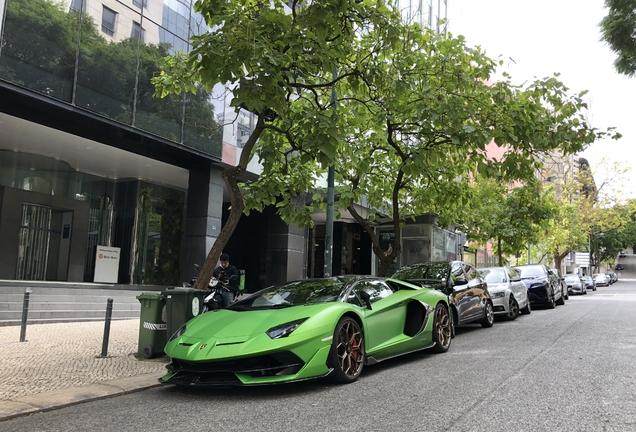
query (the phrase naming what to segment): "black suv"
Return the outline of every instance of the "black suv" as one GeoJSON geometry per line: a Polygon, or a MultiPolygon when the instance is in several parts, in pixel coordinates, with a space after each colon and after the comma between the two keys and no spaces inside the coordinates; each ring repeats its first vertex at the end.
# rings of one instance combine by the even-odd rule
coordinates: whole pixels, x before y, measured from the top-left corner
{"type": "Polygon", "coordinates": [[[552,310],[557,305],[562,305],[566,302],[562,290],[561,280],[554,274],[543,264],[529,264],[531,265],[514,266],[521,271],[521,279],[528,289],[530,301],[532,306],[546,306],[552,310]]]}
{"type": "Polygon", "coordinates": [[[451,306],[453,322],[453,336],[455,326],[479,321],[483,327],[492,327],[494,322],[494,313],[492,301],[487,289],[487,284],[481,277],[472,264],[460,261],[440,261],[415,264],[400,268],[390,278],[403,280],[427,288],[437,289],[447,294],[451,306]]]}

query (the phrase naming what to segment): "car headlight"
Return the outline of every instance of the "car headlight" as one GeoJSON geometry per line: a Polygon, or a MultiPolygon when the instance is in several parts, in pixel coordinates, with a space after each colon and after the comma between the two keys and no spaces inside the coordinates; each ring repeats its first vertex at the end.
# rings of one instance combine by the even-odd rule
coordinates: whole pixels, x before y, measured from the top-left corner
{"type": "Polygon", "coordinates": [[[505,296],[505,292],[496,292],[494,293],[490,293],[490,296],[492,299],[501,298],[505,296]]]}
{"type": "Polygon", "coordinates": [[[266,331],[266,334],[272,339],[276,339],[286,337],[288,336],[302,324],[308,318],[304,318],[297,320],[283,324],[273,327],[266,331]]]}
{"type": "Polygon", "coordinates": [[[186,325],[184,324],[170,337],[168,341],[172,341],[177,338],[181,336],[185,333],[186,329],[186,325]]]}

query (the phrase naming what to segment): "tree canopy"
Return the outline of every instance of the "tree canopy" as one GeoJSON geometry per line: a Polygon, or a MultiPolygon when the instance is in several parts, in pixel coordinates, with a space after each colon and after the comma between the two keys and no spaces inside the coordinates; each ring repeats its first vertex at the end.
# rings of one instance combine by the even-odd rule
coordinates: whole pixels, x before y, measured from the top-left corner
{"type": "Polygon", "coordinates": [[[601,20],[600,25],[602,35],[601,39],[607,42],[611,50],[618,55],[614,62],[614,66],[617,72],[632,77],[636,72],[636,28],[636,1],[632,0],[605,0],[605,6],[609,9],[607,15],[601,20]]]}
{"type": "Polygon", "coordinates": [[[495,82],[488,81],[499,64],[485,55],[480,48],[467,46],[464,39],[402,23],[398,12],[382,0],[365,0],[358,2],[321,0],[307,4],[272,2],[267,5],[246,0],[198,0],[196,6],[212,31],[192,38],[193,50],[186,56],[170,58],[161,76],[154,79],[158,95],[178,94],[201,83],[207,90],[221,81],[233,91],[232,105],[258,114],[257,126],[243,149],[239,165],[227,169],[223,175],[231,195],[231,215],[207,257],[200,279],[206,280],[220,254],[242,212],[275,204],[281,217],[289,223],[311,224],[311,214],[318,208],[325,208],[325,189],[319,185],[330,164],[336,168],[336,213],[349,212],[371,237],[374,252],[381,262],[380,274],[385,274],[391,262],[401,253],[400,227],[419,214],[437,212],[443,223],[462,220],[473,202],[468,185],[475,175],[500,178],[503,182],[531,179],[541,164],[536,156],[557,149],[567,154],[580,151],[604,134],[586,123],[584,92],[572,94],[556,75],[522,86],[514,85],[510,78],[495,82]],[[385,255],[375,234],[374,224],[385,217],[392,222],[396,236],[393,251],[385,255]],[[257,156],[264,169],[257,181],[242,185],[238,180],[252,156],[257,156]],[[488,158],[488,145],[502,148],[503,158],[488,158]],[[357,202],[371,210],[359,215],[357,202]],[[333,89],[336,96],[335,105],[331,103],[333,89]]]}

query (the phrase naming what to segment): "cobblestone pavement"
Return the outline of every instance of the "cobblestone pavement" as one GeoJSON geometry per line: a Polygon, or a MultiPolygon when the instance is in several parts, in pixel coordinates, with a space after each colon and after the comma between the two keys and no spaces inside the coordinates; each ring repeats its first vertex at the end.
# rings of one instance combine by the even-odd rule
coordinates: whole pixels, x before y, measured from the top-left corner
{"type": "Polygon", "coordinates": [[[114,320],[111,324],[107,357],[100,358],[104,333],[104,322],[86,322],[51,324],[29,324],[26,329],[26,342],[20,342],[20,326],[0,327],[0,356],[3,372],[2,384],[0,388],[0,401],[8,401],[23,397],[65,388],[78,387],[96,383],[154,373],[159,377],[165,372],[166,359],[138,360],[135,356],[138,348],[139,320],[114,320]]]}

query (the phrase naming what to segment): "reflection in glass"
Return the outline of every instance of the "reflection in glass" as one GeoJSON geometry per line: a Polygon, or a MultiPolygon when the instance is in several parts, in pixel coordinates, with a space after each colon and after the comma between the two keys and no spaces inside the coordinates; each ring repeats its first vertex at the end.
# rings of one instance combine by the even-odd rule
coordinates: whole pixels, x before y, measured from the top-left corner
{"type": "MultiPolygon", "coordinates": [[[[130,38],[117,42],[109,42],[103,37],[92,19],[85,14],[82,20],[76,96],[75,102],[77,105],[126,124],[132,124],[132,117],[137,64],[137,55],[139,47],[139,40],[130,38]]],[[[140,21],[141,17],[136,18],[140,21]]]]}
{"type": "Polygon", "coordinates": [[[179,276],[179,264],[185,197],[185,192],[146,183],[142,183],[137,203],[136,228],[134,243],[132,274],[134,284],[177,285],[179,276]]]}
{"type": "Polygon", "coordinates": [[[214,106],[210,101],[211,95],[204,90],[203,86],[198,86],[196,94],[186,93],[184,136],[183,144],[205,152],[212,155],[220,156],[222,152],[222,126],[217,122],[215,114],[214,106]]]}
{"type": "Polygon", "coordinates": [[[8,0],[6,10],[0,62],[0,78],[7,80],[48,96],[70,102],[72,93],[79,14],[69,12],[45,0],[8,0]]]}

